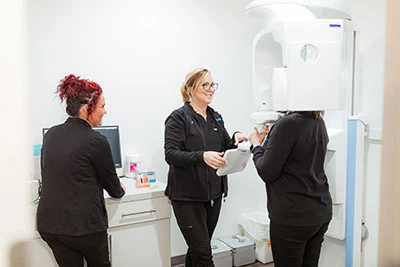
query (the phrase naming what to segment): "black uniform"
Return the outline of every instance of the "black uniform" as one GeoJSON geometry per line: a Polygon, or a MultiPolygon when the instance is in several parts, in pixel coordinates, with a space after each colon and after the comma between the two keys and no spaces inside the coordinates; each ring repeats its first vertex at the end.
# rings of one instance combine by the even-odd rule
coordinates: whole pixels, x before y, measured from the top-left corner
{"type": "MultiPolygon", "coordinates": [[[[63,244],[68,243],[68,247],[74,247],[73,251],[81,249],[73,246],[74,239],[89,246],[92,241],[98,247],[99,239],[106,242],[99,252],[95,246],[91,248],[102,254],[95,256],[108,262],[107,234],[108,222],[103,192],[104,188],[112,197],[121,198],[125,193],[120,184],[113,161],[110,147],[106,137],[93,130],[87,122],[78,118],[68,118],[65,123],[51,128],[44,136],[41,159],[42,175],[42,190],[37,212],[37,227],[44,240],[48,242],[49,246],[53,249],[56,259],[60,266],[72,266],[74,257],[73,252],[61,253],[63,244]],[[84,237],[88,237],[85,242],[84,237]]],[[[82,255],[88,256],[92,251],[81,251],[82,255]]]]}
{"type": "Polygon", "coordinates": [[[220,177],[216,175],[216,171],[204,162],[202,154],[206,151],[215,151],[222,152],[230,148],[234,148],[234,142],[225,129],[223,120],[220,114],[207,106],[207,120],[195,111],[189,103],[185,103],[182,107],[172,112],[165,121],[165,158],[170,167],[168,175],[168,181],[165,193],[171,200],[176,218],[179,226],[189,248],[186,257],[186,266],[213,266],[210,241],[218,220],[221,204],[222,195],[226,196],[228,188],[226,176],[220,177]]]}
{"type": "Polygon", "coordinates": [[[323,236],[332,217],[332,202],[327,179],[324,169],[324,163],[327,146],[329,140],[325,124],[322,119],[315,119],[313,114],[306,112],[295,112],[280,119],[274,124],[269,133],[263,147],[258,146],[253,149],[253,159],[259,175],[266,184],[268,202],[267,205],[271,222],[270,234],[275,266],[317,266],[323,236]],[[286,243],[289,238],[291,240],[290,244],[286,243]],[[291,248],[287,249],[289,244],[291,248]]]}

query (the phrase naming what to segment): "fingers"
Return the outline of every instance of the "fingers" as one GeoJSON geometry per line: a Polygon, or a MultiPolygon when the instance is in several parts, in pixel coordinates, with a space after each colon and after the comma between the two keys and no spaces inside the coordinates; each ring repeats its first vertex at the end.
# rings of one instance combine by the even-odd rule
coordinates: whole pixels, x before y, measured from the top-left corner
{"type": "Polygon", "coordinates": [[[249,138],[248,136],[243,134],[244,133],[237,132],[234,137],[235,141],[235,143],[233,144],[238,145],[239,142],[248,140],[249,138]]]}
{"type": "Polygon", "coordinates": [[[269,131],[269,129],[268,125],[265,125],[260,133],[257,127],[255,127],[254,126],[253,131],[250,135],[249,139],[252,145],[258,145],[262,144],[262,143],[265,138],[265,137],[269,131]]]}
{"type": "Polygon", "coordinates": [[[223,158],[224,152],[206,151],[208,152],[204,152],[204,156],[203,157],[206,164],[214,169],[217,169],[221,167],[226,165],[226,160],[223,158]]]}
{"type": "Polygon", "coordinates": [[[263,129],[262,134],[267,135],[269,132],[269,126],[267,123],[263,129]]]}
{"type": "Polygon", "coordinates": [[[126,193],[126,189],[123,183],[121,181],[120,183],[122,188],[126,193]]]}

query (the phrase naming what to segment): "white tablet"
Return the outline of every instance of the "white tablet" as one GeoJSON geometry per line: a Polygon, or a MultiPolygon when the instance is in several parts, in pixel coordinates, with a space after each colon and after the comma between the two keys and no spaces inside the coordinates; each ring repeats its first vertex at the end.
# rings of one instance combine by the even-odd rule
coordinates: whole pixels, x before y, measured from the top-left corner
{"type": "Polygon", "coordinates": [[[218,176],[222,176],[233,173],[239,172],[244,170],[247,165],[249,159],[252,153],[248,150],[236,149],[231,149],[224,152],[224,159],[226,159],[228,163],[224,166],[218,169],[216,173],[218,176]]]}

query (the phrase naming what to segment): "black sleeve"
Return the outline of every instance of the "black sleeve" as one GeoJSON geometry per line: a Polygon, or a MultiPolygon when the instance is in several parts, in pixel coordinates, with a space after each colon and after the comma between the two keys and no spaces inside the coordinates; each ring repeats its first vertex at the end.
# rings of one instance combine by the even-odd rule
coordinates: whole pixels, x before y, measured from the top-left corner
{"type": "Polygon", "coordinates": [[[225,140],[226,149],[232,149],[237,147],[234,145],[235,141],[234,137],[235,135],[238,131],[234,132],[231,138],[229,135],[229,134],[226,129],[224,124],[224,120],[223,120],[221,115],[220,114],[221,118],[221,124],[223,131],[224,140],[225,140]]]}
{"type": "Polygon", "coordinates": [[[170,165],[175,165],[183,168],[187,166],[204,162],[203,157],[204,151],[185,151],[185,141],[186,137],[185,126],[185,117],[183,113],[174,112],[165,120],[164,144],[165,158],[166,162],[170,165]]]}
{"type": "Polygon", "coordinates": [[[260,146],[255,147],[253,151],[253,160],[256,167],[258,173],[262,180],[266,183],[272,183],[280,177],[282,169],[288,157],[292,147],[293,143],[293,137],[295,134],[295,130],[290,120],[281,119],[272,127],[268,136],[268,141],[266,141],[262,147],[260,146]]]}
{"type": "Polygon", "coordinates": [[[121,186],[119,178],[116,172],[111,150],[110,146],[108,142],[105,137],[101,136],[102,140],[96,140],[99,142],[96,142],[98,146],[99,150],[93,158],[93,164],[99,179],[100,183],[110,196],[114,198],[120,198],[124,196],[125,192],[121,186]]]}
{"type": "Polygon", "coordinates": [[[222,133],[225,145],[225,150],[230,149],[236,148],[235,144],[234,146],[235,141],[234,137],[236,133],[240,132],[238,131],[234,132],[231,138],[225,127],[224,121],[222,117],[222,115],[217,112],[215,112],[215,119],[219,128],[222,133]]]}

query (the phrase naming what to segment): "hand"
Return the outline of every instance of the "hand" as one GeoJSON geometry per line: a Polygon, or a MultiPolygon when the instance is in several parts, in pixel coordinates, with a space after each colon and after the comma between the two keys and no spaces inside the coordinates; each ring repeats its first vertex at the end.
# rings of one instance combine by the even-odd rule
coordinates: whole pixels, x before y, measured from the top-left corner
{"type": "Polygon", "coordinates": [[[223,158],[224,152],[207,151],[203,153],[203,158],[205,163],[209,166],[214,169],[217,169],[221,167],[226,165],[227,161],[223,158]]]}
{"type": "Polygon", "coordinates": [[[238,142],[249,140],[249,137],[248,136],[243,134],[243,133],[238,132],[234,134],[235,143],[234,143],[236,146],[240,143],[238,142]]]}
{"type": "Polygon", "coordinates": [[[126,193],[126,189],[123,183],[121,181],[120,183],[122,188],[126,193]]]}
{"type": "Polygon", "coordinates": [[[251,133],[249,138],[250,142],[254,145],[261,145],[265,139],[265,138],[269,132],[269,126],[267,123],[263,129],[261,133],[258,131],[257,127],[254,127],[254,129],[252,133],[251,133]]]}

